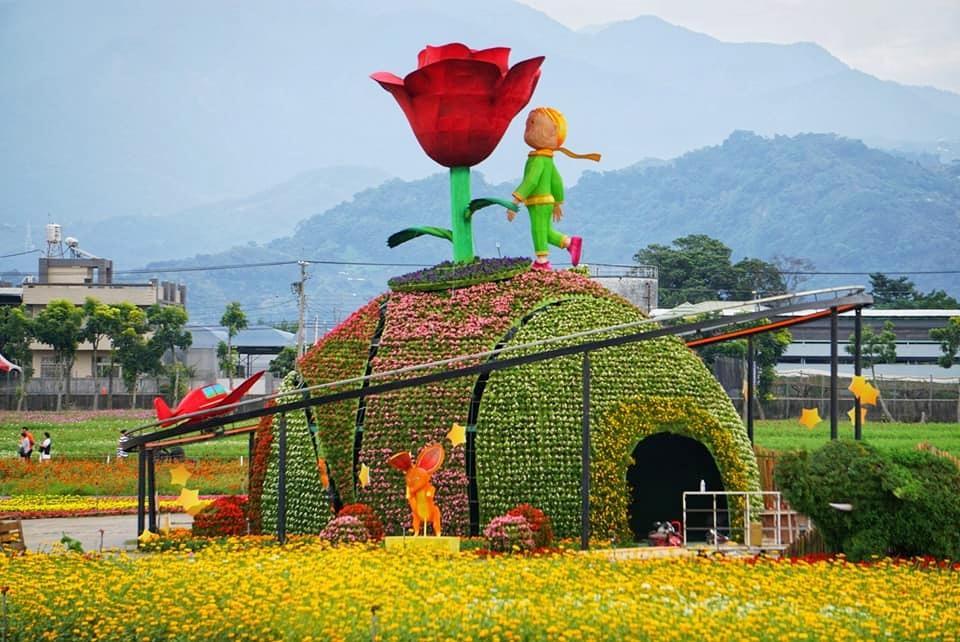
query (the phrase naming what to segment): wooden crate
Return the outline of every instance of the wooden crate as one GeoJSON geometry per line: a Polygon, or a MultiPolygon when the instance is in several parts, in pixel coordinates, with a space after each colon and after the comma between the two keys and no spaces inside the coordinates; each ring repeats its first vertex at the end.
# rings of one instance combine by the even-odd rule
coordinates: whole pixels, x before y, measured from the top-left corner
{"type": "Polygon", "coordinates": [[[21,553],[26,551],[26,547],[23,533],[21,520],[18,518],[0,518],[0,550],[6,553],[21,553]]]}

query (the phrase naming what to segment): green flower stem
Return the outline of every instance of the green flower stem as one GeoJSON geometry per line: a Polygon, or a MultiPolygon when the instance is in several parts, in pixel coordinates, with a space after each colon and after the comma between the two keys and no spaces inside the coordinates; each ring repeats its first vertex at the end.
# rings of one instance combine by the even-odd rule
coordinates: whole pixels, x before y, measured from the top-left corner
{"type": "Polygon", "coordinates": [[[475,257],[472,233],[472,221],[466,218],[464,214],[468,207],[471,199],[470,172],[470,167],[450,167],[451,225],[453,239],[454,263],[467,263],[473,261],[475,257]]]}

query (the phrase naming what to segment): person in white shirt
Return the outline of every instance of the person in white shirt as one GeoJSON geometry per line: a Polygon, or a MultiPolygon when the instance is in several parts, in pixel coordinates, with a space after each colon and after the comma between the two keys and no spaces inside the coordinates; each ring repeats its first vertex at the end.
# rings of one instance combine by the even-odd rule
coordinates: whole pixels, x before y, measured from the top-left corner
{"type": "Polygon", "coordinates": [[[44,438],[40,445],[40,461],[47,461],[51,459],[51,453],[52,441],[51,436],[49,432],[44,432],[44,438]]]}

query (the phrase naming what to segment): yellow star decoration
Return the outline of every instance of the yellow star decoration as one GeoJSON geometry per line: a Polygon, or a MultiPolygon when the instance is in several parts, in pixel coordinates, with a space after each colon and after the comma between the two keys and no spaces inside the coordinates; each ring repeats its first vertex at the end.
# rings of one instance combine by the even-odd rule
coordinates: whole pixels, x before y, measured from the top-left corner
{"type": "Polygon", "coordinates": [[[145,529],[137,538],[139,542],[145,544],[155,540],[159,538],[159,535],[147,529],[145,529]]]}
{"type": "Polygon", "coordinates": [[[861,404],[875,405],[879,391],[868,382],[863,376],[855,375],[852,379],[851,383],[848,389],[853,394],[860,399],[861,404]]]}
{"type": "Polygon", "coordinates": [[[804,408],[799,419],[799,423],[809,429],[813,428],[822,421],[817,408],[808,409],[804,408]]]}
{"type": "Polygon", "coordinates": [[[456,446],[464,444],[466,440],[466,427],[455,422],[446,436],[451,442],[452,446],[456,446]]]}
{"type": "Polygon", "coordinates": [[[182,488],[178,499],[178,503],[181,504],[184,509],[189,512],[189,510],[198,504],[201,503],[199,499],[199,490],[185,488],[182,488]]]}
{"type": "Polygon", "coordinates": [[[196,516],[199,512],[213,502],[206,500],[199,500],[198,502],[189,508],[185,509],[186,513],[192,516],[196,516]]]}
{"type": "Polygon", "coordinates": [[[858,398],[862,396],[864,387],[869,385],[865,377],[858,375],[854,375],[848,388],[851,393],[858,398]]]}
{"type": "MultiPolygon", "coordinates": [[[[850,420],[851,424],[855,424],[855,411],[856,407],[854,406],[849,410],[847,414],[850,420]]],[[[861,423],[865,423],[867,415],[867,408],[862,406],[861,407],[861,423]]]]}
{"type": "Polygon", "coordinates": [[[862,394],[860,397],[861,404],[870,405],[876,405],[877,399],[879,395],[879,390],[870,384],[868,383],[864,389],[862,394]]]}
{"type": "Polygon", "coordinates": [[[370,481],[370,471],[369,467],[365,464],[361,464],[360,471],[358,477],[359,482],[361,487],[365,487],[369,485],[370,481]]]}
{"type": "Polygon", "coordinates": [[[171,480],[171,484],[175,485],[184,486],[191,475],[184,465],[180,463],[177,467],[170,469],[171,480]]]}

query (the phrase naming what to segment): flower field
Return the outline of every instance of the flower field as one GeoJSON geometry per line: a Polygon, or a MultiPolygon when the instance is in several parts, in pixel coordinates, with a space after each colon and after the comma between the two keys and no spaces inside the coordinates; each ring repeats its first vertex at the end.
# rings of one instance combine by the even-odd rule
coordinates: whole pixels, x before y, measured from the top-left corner
{"type": "MultiPolygon", "coordinates": [[[[13,516],[25,519],[93,516],[125,514],[135,514],[137,506],[137,497],[115,496],[24,495],[0,499],[0,517],[13,516]]],[[[181,512],[183,509],[176,496],[165,497],[161,496],[158,505],[159,512],[181,512]]],[[[202,499],[212,499],[208,495],[202,499]]]]}
{"type": "MultiPolygon", "coordinates": [[[[135,495],[137,486],[137,462],[135,457],[131,457],[126,461],[106,463],[94,460],[54,460],[40,464],[36,462],[29,464],[13,459],[0,459],[0,495],[135,495]]],[[[245,491],[247,468],[245,463],[242,467],[237,460],[200,460],[188,461],[183,464],[191,474],[190,485],[205,494],[237,494],[245,491]]],[[[156,481],[158,493],[178,495],[181,487],[171,483],[170,469],[178,465],[173,463],[161,463],[156,465],[156,481]]]]}
{"type": "Polygon", "coordinates": [[[176,551],[131,558],[66,555],[36,555],[0,560],[0,585],[8,587],[9,640],[535,640],[768,640],[957,639],[960,628],[960,570],[884,560],[867,567],[835,561],[804,563],[695,559],[613,562],[598,556],[571,553],[549,556],[479,558],[469,553],[454,557],[388,554],[382,549],[358,546],[333,548],[310,541],[292,542],[284,550],[232,541],[194,553],[176,551]]]}

